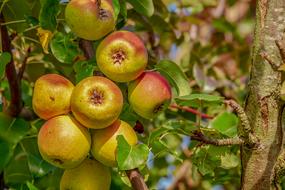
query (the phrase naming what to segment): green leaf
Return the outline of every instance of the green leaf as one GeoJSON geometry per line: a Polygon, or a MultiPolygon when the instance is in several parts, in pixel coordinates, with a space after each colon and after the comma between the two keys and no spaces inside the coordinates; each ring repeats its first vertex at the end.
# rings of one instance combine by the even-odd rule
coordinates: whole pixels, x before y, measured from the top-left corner
{"type": "Polygon", "coordinates": [[[115,18],[117,18],[120,12],[120,4],[119,0],[112,0],[113,4],[114,11],[115,15],[115,18]]]}
{"type": "Polygon", "coordinates": [[[190,95],[178,97],[174,100],[180,105],[183,106],[200,107],[200,105],[207,106],[219,105],[220,104],[223,102],[223,97],[213,95],[205,94],[192,94],[190,95]]]}
{"type": "Polygon", "coordinates": [[[73,36],[70,34],[64,34],[60,32],[57,32],[52,39],[50,43],[50,47],[53,55],[54,55],[57,60],[63,63],[73,63],[75,59],[81,52],[78,46],[78,43],[75,43],[74,40],[73,36]]]}
{"type": "Polygon", "coordinates": [[[95,60],[91,60],[93,59],[86,61],[79,61],[75,63],[74,67],[73,67],[76,74],[75,76],[76,78],[76,83],[80,82],[83,79],[90,76],[93,76],[94,69],[96,68],[96,64],[95,60]]]}
{"type": "Polygon", "coordinates": [[[28,181],[32,180],[32,176],[29,170],[27,156],[23,151],[20,146],[21,145],[18,145],[15,150],[14,154],[11,160],[4,170],[4,179],[6,184],[24,183],[27,181],[28,181]]]}
{"type": "Polygon", "coordinates": [[[237,135],[238,118],[237,117],[235,114],[227,112],[224,112],[220,114],[211,121],[210,126],[218,131],[223,134],[229,137],[233,137],[237,135]]]}
{"type": "Polygon", "coordinates": [[[16,118],[12,119],[5,115],[6,114],[1,113],[0,116],[0,138],[1,138],[14,145],[16,145],[25,135],[29,133],[30,127],[29,123],[24,120],[20,118],[16,118]]]}
{"type": "Polygon", "coordinates": [[[37,190],[39,189],[30,182],[28,181],[27,180],[26,184],[29,189],[30,190],[37,190]]]}
{"type": "Polygon", "coordinates": [[[126,140],[125,140],[124,136],[120,135],[117,138],[118,145],[117,150],[117,158],[118,168],[121,170],[128,170],[132,169],[137,168],[145,164],[147,160],[150,149],[144,144],[139,144],[134,146],[130,146],[126,140]]]}
{"type": "Polygon", "coordinates": [[[40,27],[46,30],[55,31],[57,26],[57,21],[56,19],[60,9],[60,1],[58,0],[40,0],[41,4],[40,14],[39,17],[40,27]]]}
{"type": "Polygon", "coordinates": [[[22,140],[21,143],[21,147],[24,153],[26,154],[29,168],[31,174],[35,177],[42,177],[51,171],[55,169],[55,167],[43,160],[39,152],[37,143],[37,139],[36,137],[34,138],[27,138],[22,140]]]}
{"type": "Polygon", "coordinates": [[[4,77],[6,65],[11,61],[11,57],[10,53],[6,52],[4,52],[0,54],[0,78],[3,78],[4,77]]]}
{"type": "Polygon", "coordinates": [[[219,166],[225,169],[229,169],[237,167],[239,165],[240,161],[239,157],[237,155],[233,154],[226,153],[226,154],[221,156],[221,166],[219,166]]]}
{"type": "Polygon", "coordinates": [[[1,154],[0,159],[0,172],[2,172],[2,171],[11,158],[13,154],[13,149],[11,144],[4,140],[0,138],[0,156],[1,154]]]}
{"type": "Polygon", "coordinates": [[[167,60],[163,60],[159,62],[155,67],[158,71],[168,79],[171,84],[175,87],[177,91],[179,96],[182,96],[189,95],[191,92],[190,86],[188,80],[186,76],[179,66],[175,63],[171,61],[167,60]]]}
{"type": "Polygon", "coordinates": [[[120,115],[120,119],[127,122],[128,123],[132,126],[134,126],[135,125],[137,120],[138,120],[138,117],[134,112],[132,108],[128,103],[124,103],[122,111],[120,115]]]}
{"type": "Polygon", "coordinates": [[[129,2],[134,8],[137,12],[148,17],[152,16],[154,12],[154,8],[153,1],[151,0],[127,0],[127,2],[129,2]]]}

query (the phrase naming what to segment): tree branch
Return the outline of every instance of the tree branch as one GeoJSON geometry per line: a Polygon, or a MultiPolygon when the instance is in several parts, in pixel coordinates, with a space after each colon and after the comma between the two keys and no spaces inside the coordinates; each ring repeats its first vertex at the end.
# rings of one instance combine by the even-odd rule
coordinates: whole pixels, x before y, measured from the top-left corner
{"type": "MultiPolygon", "coordinates": [[[[8,110],[9,115],[13,116],[17,116],[20,112],[22,108],[21,89],[20,85],[20,81],[18,79],[16,69],[12,58],[11,60],[6,66],[5,70],[6,76],[8,80],[10,90],[11,98],[10,104],[8,110]]],[[[4,52],[8,52],[12,55],[11,47],[11,43],[6,26],[0,25],[1,30],[2,44],[2,51],[4,52]]],[[[1,12],[0,17],[0,24],[5,22],[3,14],[1,12]]]]}
{"type": "Polygon", "coordinates": [[[179,106],[175,104],[170,105],[171,108],[173,108],[185,111],[190,113],[194,113],[193,114],[201,116],[203,118],[208,119],[212,119],[215,117],[199,112],[199,111],[189,107],[179,106]]]}
{"type": "Polygon", "coordinates": [[[138,170],[139,169],[135,169],[131,170],[127,170],[126,173],[131,183],[134,190],[148,190],[148,188],[146,184],[145,183],[143,178],[138,170]]]}
{"type": "Polygon", "coordinates": [[[84,53],[84,56],[87,58],[85,59],[90,59],[94,57],[95,55],[93,48],[93,46],[92,41],[81,39],[80,39],[79,43],[79,47],[81,48],[84,53]]]}
{"type": "Polygon", "coordinates": [[[276,188],[281,190],[282,188],[280,186],[281,181],[283,176],[285,176],[285,150],[283,150],[279,156],[278,155],[277,162],[275,164],[274,168],[274,172],[272,182],[273,180],[274,185],[276,188]]]}
{"type": "Polygon", "coordinates": [[[195,140],[201,142],[205,144],[208,144],[218,146],[224,146],[235,145],[239,145],[244,144],[244,141],[241,139],[237,137],[238,138],[232,138],[220,139],[216,139],[210,138],[206,136],[201,132],[200,131],[196,131],[193,133],[194,134],[190,136],[192,140],[195,140]]]}
{"type": "Polygon", "coordinates": [[[24,72],[26,67],[27,61],[28,58],[31,51],[31,47],[29,46],[27,49],[26,54],[23,61],[18,73],[18,77],[19,83],[23,77],[24,72]]]}
{"type": "Polygon", "coordinates": [[[275,42],[279,50],[281,57],[283,61],[283,64],[285,64],[285,32],[284,30],[283,36],[280,40],[276,40],[275,42]]]}

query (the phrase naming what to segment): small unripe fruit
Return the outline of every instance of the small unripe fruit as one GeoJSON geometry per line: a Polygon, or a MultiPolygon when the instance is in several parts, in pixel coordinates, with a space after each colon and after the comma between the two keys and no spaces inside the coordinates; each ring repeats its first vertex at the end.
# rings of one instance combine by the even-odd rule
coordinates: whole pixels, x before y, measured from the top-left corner
{"type": "Polygon", "coordinates": [[[150,119],[154,117],[163,111],[168,107],[171,100],[171,88],[167,80],[157,72],[144,72],[141,76],[134,81],[130,82],[128,88],[128,96],[129,102],[132,107],[136,113],[145,118],[150,119]]]}
{"type": "Polygon", "coordinates": [[[63,175],[60,182],[60,190],[68,190],[66,189],[73,190],[109,190],[111,183],[111,174],[109,168],[103,165],[97,161],[95,160],[86,159],[77,167],[72,169],[68,169],[64,171],[63,175]]]}
{"type": "Polygon", "coordinates": [[[39,150],[44,160],[60,168],[73,168],[80,164],[87,156],[90,149],[91,141],[90,135],[87,129],[79,124],[75,119],[70,116],[66,115],[62,115],[53,118],[45,122],[41,128],[38,135],[38,144],[39,150]]]}
{"type": "Polygon", "coordinates": [[[99,129],[104,128],[112,124],[119,116],[123,106],[123,96],[121,91],[117,85],[110,80],[104,77],[96,76],[86,78],[77,84],[73,91],[71,98],[71,109],[73,114],[78,121],[85,126],[89,128],[99,129]]]}
{"type": "Polygon", "coordinates": [[[102,163],[107,166],[114,167],[117,165],[116,159],[117,141],[117,136],[119,135],[123,135],[125,139],[130,145],[134,145],[138,142],[136,134],[132,127],[127,123],[121,120],[118,120],[115,122],[110,126],[104,129],[96,130],[95,129],[92,135],[92,144],[91,151],[96,160],[100,161],[102,163]]]}
{"type": "Polygon", "coordinates": [[[96,58],[99,69],[109,78],[117,82],[127,82],[135,79],[141,74],[142,74],[147,65],[148,60],[148,56],[147,51],[143,43],[134,33],[127,31],[116,31],[111,34],[104,39],[99,45],[96,52],[96,58]]]}
{"type": "Polygon", "coordinates": [[[32,103],[34,112],[41,118],[47,120],[55,116],[66,114],[70,111],[70,100],[71,96],[74,86],[69,80],[57,74],[47,74],[40,77],[35,83],[33,94],[32,103]]]}
{"type": "Polygon", "coordinates": [[[115,29],[115,17],[114,10],[112,5],[112,1],[108,0],[71,0],[67,5],[65,11],[65,17],[66,21],[70,28],[78,37],[89,40],[97,40],[103,37],[115,29]]]}

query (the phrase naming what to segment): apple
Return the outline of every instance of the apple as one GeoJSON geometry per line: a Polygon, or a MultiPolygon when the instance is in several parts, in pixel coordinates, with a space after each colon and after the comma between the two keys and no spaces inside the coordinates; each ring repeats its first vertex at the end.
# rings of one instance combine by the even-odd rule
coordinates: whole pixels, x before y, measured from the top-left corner
{"type": "Polygon", "coordinates": [[[116,31],[107,36],[99,45],[96,51],[96,56],[97,64],[100,70],[109,78],[114,81],[119,82],[127,82],[136,79],[139,75],[143,73],[147,65],[148,59],[148,54],[144,44],[137,35],[131,32],[127,31],[116,31]]]}
{"type": "Polygon", "coordinates": [[[111,173],[108,167],[105,166],[99,162],[95,160],[87,159],[85,159],[80,165],[75,168],[65,170],[61,179],[60,184],[60,190],[68,190],[66,189],[75,190],[108,190],[110,189],[111,181],[111,173]]]}
{"type": "Polygon", "coordinates": [[[168,107],[172,97],[171,88],[167,80],[163,76],[156,72],[151,71],[149,72],[145,72],[141,75],[135,80],[129,83],[128,88],[128,99],[130,104],[135,112],[139,115],[147,119],[153,118],[163,111],[168,107]]]}
{"type": "Polygon", "coordinates": [[[112,1],[108,0],[71,0],[67,5],[65,11],[65,19],[67,23],[71,30],[79,37],[88,40],[97,40],[103,37],[115,29],[115,15],[112,3],[112,1]]]}
{"type": "Polygon", "coordinates": [[[64,77],[57,74],[46,74],[37,79],[34,86],[32,101],[33,111],[41,118],[47,120],[51,118],[59,115],[66,114],[70,112],[70,100],[71,96],[74,86],[69,80],[64,77]]]}
{"type": "Polygon", "coordinates": [[[72,117],[68,115],[60,115],[52,118],[45,122],[41,128],[38,135],[38,147],[43,159],[52,164],[60,168],[73,168],[80,164],[87,156],[90,149],[91,141],[90,135],[87,129],[81,125],[72,117]]]}
{"type": "Polygon", "coordinates": [[[71,98],[71,108],[72,112],[75,117],[80,123],[86,127],[96,129],[104,128],[112,124],[119,116],[121,112],[123,105],[123,96],[121,91],[117,85],[113,82],[107,78],[99,76],[92,76],[84,79],[77,84],[74,89],[71,98]]]}
{"type": "Polygon", "coordinates": [[[94,130],[92,134],[92,139],[91,152],[95,159],[107,166],[113,167],[117,166],[116,158],[117,142],[117,136],[119,135],[123,135],[127,142],[131,145],[136,145],[138,141],[136,134],[132,127],[127,123],[121,120],[118,120],[115,122],[110,126],[106,128],[97,130],[94,130]]]}

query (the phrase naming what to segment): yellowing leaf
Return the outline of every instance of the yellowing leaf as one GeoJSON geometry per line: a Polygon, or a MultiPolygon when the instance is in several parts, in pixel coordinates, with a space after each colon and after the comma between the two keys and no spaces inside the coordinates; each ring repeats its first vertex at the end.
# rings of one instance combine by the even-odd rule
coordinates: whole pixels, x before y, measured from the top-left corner
{"type": "Polygon", "coordinates": [[[39,38],[39,40],[43,49],[44,53],[48,54],[49,53],[48,49],[49,45],[49,43],[51,40],[54,34],[51,31],[42,29],[43,28],[38,28],[37,30],[37,34],[39,38]]]}

